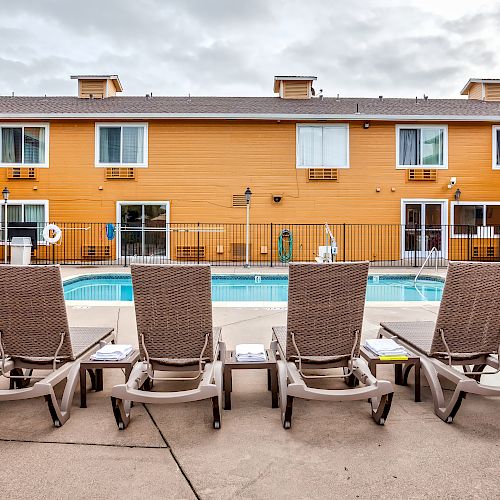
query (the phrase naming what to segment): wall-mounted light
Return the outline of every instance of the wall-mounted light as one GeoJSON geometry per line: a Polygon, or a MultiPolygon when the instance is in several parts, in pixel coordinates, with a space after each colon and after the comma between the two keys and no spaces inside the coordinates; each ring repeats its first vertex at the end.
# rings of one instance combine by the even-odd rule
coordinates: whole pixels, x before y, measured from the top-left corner
{"type": "Polygon", "coordinates": [[[396,188],[395,187],[391,187],[391,192],[396,192],[396,188]]]}
{"type": "Polygon", "coordinates": [[[274,203],[280,203],[282,199],[283,196],[280,194],[273,194],[272,196],[274,203]]]}
{"type": "Polygon", "coordinates": [[[97,188],[102,191],[103,190],[103,186],[102,185],[97,188]]]}
{"type": "Polygon", "coordinates": [[[458,188],[457,188],[454,194],[454,197],[457,202],[460,200],[461,194],[461,190],[458,188]]]}
{"type": "Polygon", "coordinates": [[[370,123],[368,122],[364,122],[363,127],[364,129],[368,129],[370,127],[370,123]]]}
{"type": "Polygon", "coordinates": [[[377,193],[381,191],[381,188],[380,187],[376,187],[376,189],[375,189],[377,193]]]}

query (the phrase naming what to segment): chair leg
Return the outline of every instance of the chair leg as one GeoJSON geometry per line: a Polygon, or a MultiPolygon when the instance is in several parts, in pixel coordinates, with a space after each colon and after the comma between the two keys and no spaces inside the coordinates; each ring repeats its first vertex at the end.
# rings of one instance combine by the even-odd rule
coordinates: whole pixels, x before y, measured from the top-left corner
{"type": "Polygon", "coordinates": [[[124,430],[128,425],[130,421],[130,415],[126,413],[123,400],[115,398],[116,397],[111,397],[111,400],[113,412],[117,425],[120,430],[124,430]]]}
{"type": "Polygon", "coordinates": [[[214,396],[213,398],[212,396],[213,412],[213,428],[216,429],[220,429],[221,427],[221,418],[220,411],[219,396],[214,396]]]}
{"type": "Polygon", "coordinates": [[[286,429],[290,429],[291,427],[291,423],[293,407],[293,400],[294,400],[293,396],[291,396],[287,395],[286,400],[286,405],[284,409],[283,411],[282,409],[282,423],[284,428],[286,429]]]}
{"type": "Polygon", "coordinates": [[[390,394],[383,395],[380,399],[378,406],[374,408],[374,398],[370,401],[372,406],[372,417],[376,423],[380,425],[384,425],[390,410],[392,402],[393,397],[393,393],[388,393],[390,394]]]}

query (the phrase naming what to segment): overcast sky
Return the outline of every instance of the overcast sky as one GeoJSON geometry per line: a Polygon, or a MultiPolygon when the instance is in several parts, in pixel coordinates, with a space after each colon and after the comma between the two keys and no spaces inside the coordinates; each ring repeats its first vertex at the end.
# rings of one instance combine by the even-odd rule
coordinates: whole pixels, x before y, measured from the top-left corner
{"type": "Polygon", "coordinates": [[[33,95],[76,95],[76,83],[68,78],[71,74],[118,73],[126,95],[142,95],[150,91],[159,95],[272,95],[273,75],[317,75],[316,90],[322,88],[326,96],[370,97],[375,96],[413,97],[425,93],[432,97],[457,97],[469,77],[500,77],[500,6],[493,0],[171,0],[15,0],[0,0],[0,94],[33,95]]]}

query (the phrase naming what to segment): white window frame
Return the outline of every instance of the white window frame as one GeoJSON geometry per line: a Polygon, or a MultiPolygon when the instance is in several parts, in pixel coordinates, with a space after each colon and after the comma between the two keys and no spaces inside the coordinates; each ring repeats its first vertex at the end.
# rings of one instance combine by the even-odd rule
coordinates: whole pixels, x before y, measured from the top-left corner
{"type": "Polygon", "coordinates": [[[12,123],[7,122],[3,123],[0,123],[0,168],[49,168],[49,123],[29,123],[25,122],[21,123],[12,123]],[[24,129],[34,127],[45,128],[45,161],[42,163],[24,163],[24,129]],[[2,162],[2,157],[1,153],[2,149],[2,136],[1,129],[4,128],[22,128],[22,163],[6,163],[2,162]]]}
{"type": "MultiPolygon", "coordinates": [[[[122,232],[121,221],[121,209],[122,205],[165,205],[166,209],[166,222],[165,226],[166,236],[166,255],[164,256],[166,260],[170,260],[170,227],[169,229],[170,221],[170,201],[144,201],[131,200],[127,201],[116,201],[116,222],[117,226],[116,251],[116,255],[120,260],[123,256],[121,253],[121,236],[122,232]]],[[[139,261],[143,262],[148,256],[141,256],[139,261]]],[[[140,232],[144,232],[144,228],[141,224],[140,232]]],[[[132,261],[134,257],[129,255],[128,258],[132,261]]],[[[134,229],[130,230],[134,232],[134,229]]]]}
{"type": "Polygon", "coordinates": [[[492,169],[495,170],[500,170],[500,165],[496,163],[497,153],[497,131],[500,131],[500,125],[493,125],[492,128],[492,169]]]}
{"type": "MultiPolygon", "coordinates": [[[[396,169],[448,169],[448,125],[444,124],[396,124],[396,169]],[[422,164],[416,165],[399,165],[399,153],[400,131],[402,129],[428,129],[431,128],[443,128],[443,165],[426,165],[422,164]]],[[[422,140],[420,146],[420,157],[422,160],[422,140]]]]}
{"type": "Polygon", "coordinates": [[[148,168],[148,122],[95,122],[95,168],[127,167],[148,168]],[[120,159],[123,155],[122,143],[123,145],[123,127],[144,127],[144,133],[143,158],[143,163],[100,163],[100,131],[101,127],[120,127],[121,131],[121,137],[120,159]]]}
{"type": "Polygon", "coordinates": [[[350,168],[349,140],[350,132],[349,127],[349,123],[296,123],[296,168],[299,169],[329,168],[338,169],[346,169],[350,168]],[[321,165],[323,166],[313,165],[309,166],[299,165],[299,156],[297,153],[299,146],[299,131],[301,127],[305,127],[342,128],[346,129],[346,165],[342,166],[334,165],[321,165]]]}
{"type": "MultiPolygon", "coordinates": [[[[470,236],[462,234],[455,234],[453,229],[455,225],[454,216],[454,212],[455,206],[483,206],[483,226],[477,226],[476,235],[472,234],[471,236],[481,238],[483,237],[488,239],[491,237],[481,236],[481,228],[494,227],[486,225],[486,206],[499,206],[500,202],[488,201],[471,201],[463,202],[451,201],[451,209],[450,220],[452,228],[451,231],[451,237],[455,239],[466,239],[470,236]]],[[[491,238],[500,238],[500,235],[492,233],[491,238]]]]}
{"type": "MultiPolygon", "coordinates": [[[[44,213],[45,223],[49,222],[49,200],[33,200],[29,199],[19,200],[10,200],[10,198],[7,202],[7,206],[11,205],[18,206],[22,206],[22,217],[24,220],[24,205],[44,205],[44,213]]],[[[2,202],[0,208],[0,226],[4,229],[5,202],[2,202]]],[[[37,245],[48,245],[48,243],[44,240],[39,240],[37,245]]],[[[0,241],[0,245],[4,247],[4,241],[0,241]]],[[[10,242],[7,243],[10,245],[10,242]]]]}

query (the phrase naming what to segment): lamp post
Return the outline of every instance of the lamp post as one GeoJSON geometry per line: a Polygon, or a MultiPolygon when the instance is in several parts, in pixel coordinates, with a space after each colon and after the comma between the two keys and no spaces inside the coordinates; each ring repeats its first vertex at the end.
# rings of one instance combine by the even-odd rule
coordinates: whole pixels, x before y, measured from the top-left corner
{"type": "Polygon", "coordinates": [[[246,252],[245,267],[249,267],[249,248],[250,240],[249,242],[250,236],[250,204],[252,193],[248,186],[245,192],[246,208],[246,252]]]}
{"type": "Polygon", "coordinates": [[[4,263],[7,264],[7,203],[9,198],[10,192],[7,187],[5,187],[2,192],[3,197],[4,201],[4,263]]]}

